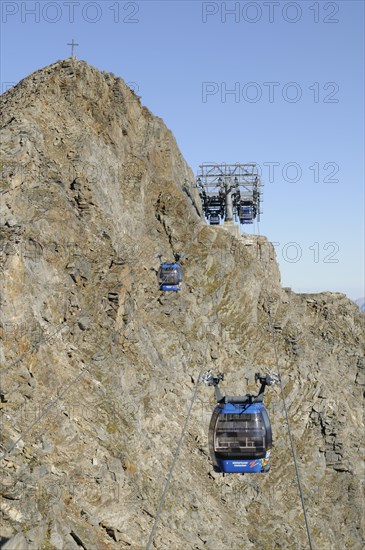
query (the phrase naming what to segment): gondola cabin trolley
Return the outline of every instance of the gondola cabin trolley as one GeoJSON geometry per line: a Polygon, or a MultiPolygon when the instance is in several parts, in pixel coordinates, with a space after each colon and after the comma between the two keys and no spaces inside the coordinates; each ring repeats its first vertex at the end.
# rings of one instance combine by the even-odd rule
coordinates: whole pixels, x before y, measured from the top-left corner
{"type": "Polygon", "coordinates": [[[158,275],[159,283],[159,289],[164,292],[169,291],[173,291],[177,292],[181,290],[182,280],[182,270],[179,264],[175,262],[176,263],[162,263],[160,266],[158,275]]]}
{"type": "Polygon", "coordinates": [[[224,403],[217,406],[212,415],[209,430],[209,444],[211,457],[214,470],[223,473],[265,473],[269,471],[272,442],[272,432],[268,414],[264,404],[260,403],[224,403]]]}
{"type": "Polygon", "coordinates": [[[251,206],[242,206],[240,210],[240,223],[243,224],[251,224],[253,223],[254,215],[253,207],[251,206]]]}
{"type": "Polygon", "coordinates": [[[215,375],[209,371],[201,376],[201,381],[208,386],[214,386],[217,405],[213,411],[210,423],[208,436],[210,453],[213,467],[216,472],[223,473],[267,473],[270,469],[270,462],[272,443],[272,433],[269,416],[263,401],[264,394],[266,386],[270,386],[280,381],[275,373],[268,373],[263,376],[259,373],[255,373],[255,380],[260,381],[261,386],[257,395],[248,394],[239,396],[222,395],[218,384],[224,379],[224,374],[215,375]]]}

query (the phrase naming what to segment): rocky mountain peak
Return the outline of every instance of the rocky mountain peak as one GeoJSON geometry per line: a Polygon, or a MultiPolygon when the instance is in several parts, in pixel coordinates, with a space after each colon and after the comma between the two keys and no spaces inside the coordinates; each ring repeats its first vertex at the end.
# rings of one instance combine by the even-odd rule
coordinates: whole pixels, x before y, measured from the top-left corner
{"type": "MultiPolygon", "coordinates": [[[[239,235],[224,227],[210,227],[205,223],[192,171],[183,159],[173,135],[160,118],[154,117],[122,79],[70,57],[32,74],[2,96],[1,172],[2,337],[0,402],[2,423],[3,512],[2,541],[6,550],[58,549],[145,549],[201,368],[225,372],[225,388],[230,395],[255,390],[254,373],[276,368],[269,314],[271,310],[282,378],[314,546],[323,550],[364,547],[361,526],[362,493],[363,399],[365,379],[363,316],[355,304],[340,293],[298,294],[281,287],[274,249],[264,236],[239,235]],[[156,282],[160,259],[171,261],[178,257],[185,275],[181,293],[160,293],[156,282]]],[[[272,421],[274,441],[271,473],[266,475],[224,476],[212,472],[206,435],[214,402],[213,392],[201,384],[154,540],[155,549],[192,549],[307,548],[306,537],[280,391],[274,388],[267,394],[267,406],[272,421]]]]}

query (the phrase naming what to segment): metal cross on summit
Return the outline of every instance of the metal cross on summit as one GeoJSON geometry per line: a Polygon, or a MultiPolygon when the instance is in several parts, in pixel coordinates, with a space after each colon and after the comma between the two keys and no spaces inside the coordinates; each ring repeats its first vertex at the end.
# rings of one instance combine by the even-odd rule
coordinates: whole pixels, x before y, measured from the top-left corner
{"type": "Polygon", "coordinates": [[[74,42],[74,39],[72,39],[72,42],[67,44],[67,45],[71,46],[71,57],[74,57],[74,50],[75,46],[79,46],[79,44],[74,42]]]}

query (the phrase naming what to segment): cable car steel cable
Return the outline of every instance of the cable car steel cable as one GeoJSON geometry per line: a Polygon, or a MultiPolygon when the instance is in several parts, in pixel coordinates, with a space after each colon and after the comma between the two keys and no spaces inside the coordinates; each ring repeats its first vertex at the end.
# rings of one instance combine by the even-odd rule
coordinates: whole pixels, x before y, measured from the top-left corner
{"type": "MultiPolygon", "coordinates": [[[[71,381],[51,402],[46,405],[41,413],[37,417],[29,427],[21,434],[15,442],[11,444],[8,448],[4,450],[2,455],[0,456],[0,460],[4,459],[11,454],[16,447],[31,431],[48,413],[68,391],[71,387],[77,383],[86,373],[90,373],[89,368],[86,366],[81,369],[81,370],[71,381]]],[[[94,351],[88,360],[93,360],[97,352],[94,351]]],[[[17,362],[21,360],[27,352],[24,352],[17,360],[17,362]]],[[[99,348],[98,352],[107,350],[107,346],[104,348],[99,348]]],[[[51,335],[55,335],[58,331],[57,331],[51,335]]],[[[15,362],[13,364],[9,366],[14,366],[15,362]]]]}
{"type": "MultiPolygon", "coordinates": [[[[150,550],[152,544],[156,533],[157,526],[165,501],[167,493],[172,477],[175,466],[181,450],[185,434],[187,429],[191,414],[194,403],[197,396],[198,390],[200,384],[204,366],[204,360],[196,382],[190,406],[184,424],[179,441],[165,484],[164,488],[152,528],[149,539],[147,543],[146,550],[150,550]]],[[[208,340],[206,346],[204,353],[203,359],[205,359],[209,344],[208,340]]]]}
{"type": "MultiPolygon", "coordinates": [[[[274,328],[268,296],[266,296],[266,302],[272,338],[276,365],[280,388],[288,431],[289,440],[291,448],[298,487],[305,524],[308,541],[310,550],[313,550],[313,546],[309,524],[306,511],[302,487],[298,465],[290,425],[289,416],[286,404],[280,369],[274,328]]],[[[260,229],[259,220],[257,220],[258,234],[260,237],[260,229]]]]}
{"type": "Polygon", "coordinates": [[[313,550],[313,545],[306,511],[303,494],[300,476],[297,461],[294,444],[291,431],[289,417],[285,399],[284,390],[281,377],[280,368],[278,357],[275,334],[271,312],[269,302],[267,298],[267,307],[271,331],[273,343],[275,359],[277,370],[284,410],[286,422],[287,423],[288,433],[295,469],[297,481],[301,502],[304,518],[307,536],[310,550],[313,550]]]}
{"type": "Polygon", "coordinates": [[[86,367],[81,370],[73,380],[58,394],[56,398],[47,405],[42,412],[34,421],[18,438],[9,448],[5,450],[2,456],[0,456],[0,460],[5,458],[10,455],[15,448],[42,419],[57,403],[68,391],[71,387],[75,384],[90,370],[86,367]]]}
{"type": "Polygon", "coordinates": [[[59,326],[54,332],[49,335],[45,335],[40,338],[39,342],[34,344],[30,344],[30,349],[29,349],[22,353],[11,363],[8,366],[1,369],[1,373],[2,375],[9,371],[13,367],[17,365],[25,356],[37,349],[44,343],[48,341],[54,336],[58,334],[64,327],[69,328],[73,327],[77,324],[78,320],[77,318],[72,324],[62,323],[59,326]]]}

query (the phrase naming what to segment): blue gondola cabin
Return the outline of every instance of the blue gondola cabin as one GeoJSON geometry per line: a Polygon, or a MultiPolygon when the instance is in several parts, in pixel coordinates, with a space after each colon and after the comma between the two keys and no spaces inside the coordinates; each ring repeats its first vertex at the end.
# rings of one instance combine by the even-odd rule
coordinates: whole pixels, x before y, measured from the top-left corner
{"type": "Polygon", "coordinates": [[[214,470],[223,473],[265,473],[269,471],[272,442],[272,433],[268,414],[263,402],[245,403],[228,403],[219,404],[215,409],[212,416],[209,429],[209,444],[211,457],[214,470]]]}
{"type": "Polygon", "coordinates": [[[249,224],[253,223],[254,215],[254,213],[253,206],[242,206],[240,209],[240,223],[243,224],[249,224]]]}
{"type": "Polygon", "coordinates": [[[263,402],[265,387],[275,383],[279,380],[276,374],[272,372],[262,377],[259,373],[255,373],[255,381],[260,380],[261,386],[258,395],[247,394],[242,396],[223,396],[219,387],[219,382],[225,378],[223,374],[214,375],[209,371],[203,378],[204,383],[215,388],[215,394],[218,405],[214,409],[210,422],[208,440],[212,464],[215,471],[221,473],[267,473],[270,469],[270,460],[272,444],[272,433],[269,416],[263,402]]]}
{"type": "Polygon", "coordinates": [[[169,291],[173,291],[177,292],[181,290],[182,280],[182,269],[178,263],[162,263],[160,267],[158,275],[159,281],[159,286],[160,290],[164,292],[169,291]]]}

